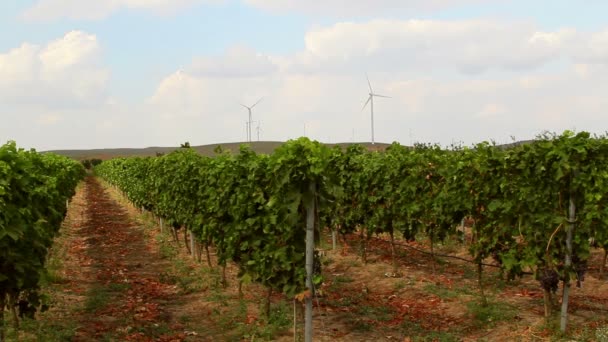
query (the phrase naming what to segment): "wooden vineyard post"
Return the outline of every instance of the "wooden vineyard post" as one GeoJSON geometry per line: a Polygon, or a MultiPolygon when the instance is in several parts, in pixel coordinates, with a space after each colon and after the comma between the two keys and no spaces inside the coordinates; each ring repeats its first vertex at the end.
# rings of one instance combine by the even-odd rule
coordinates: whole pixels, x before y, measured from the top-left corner
{"type": "Polygon", "coordinates": [[[310,197],[306,207],[306,251],[305,256],[306,264],[306,286],[309,292],[309,296],[306,297],[305,324],[305,342],[313,342],[313,336],[312,314],[313,304],[313,275],[314,253],[314,241],[315,213],[316,209],[315,206],[316,186],[315,182],[310,182],[309,193],[310,197]]]}
{"type": "Polygon", "coordinates": [[[336,249],[337,241],[337,232],[334,228],[331,232],[332,236],[332,250],[334,250],[336,249]]]}
{"type": "MultiPolygon", "coordinates": [[[[575,209],[574,199],[571,192],[569,202],[569,211],[568,224],[566,232],[567,233],[566,242],[565,271],[570,272],[572,261],[572,239],[573,231],[575,227],[575,209]]],[[[561,332],[565,332],[567,327],[568,305],[569,298],[570,282],[567,275],[563,283],[563,292],[561,313],[560,328],[561,332]]]]}
{"type": "Polygon", "coordinates": [[[163,225],[163,220],[161,216],[159,219],[159,223],[161,234],[162,234],[164,230],[163,225]]]}
{"type": "Polygon", "coordinates": [[[601,265],[600,266],[599,275],[599,279],[603,279],[604,272],[606,263],[608,258],[608,247],[604,247],[604,254],[601,265]]]}
{"type": "Polygon", "coordinates": [[[196,253],[197,255],[195,248],[195,243],[194,234],[191,229],[189,232],[190,238],[190,246],[191,254],[193,258],[196,258],[196,253]]]}

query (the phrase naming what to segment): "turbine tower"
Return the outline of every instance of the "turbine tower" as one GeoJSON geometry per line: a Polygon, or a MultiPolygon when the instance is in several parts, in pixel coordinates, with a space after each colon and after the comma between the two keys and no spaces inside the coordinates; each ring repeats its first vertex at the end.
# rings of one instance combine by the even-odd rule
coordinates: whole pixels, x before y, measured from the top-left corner
{"type": "Polygon", "coordinates": [[[260,141],[260,137],[261,127],[260,128],[261,122],[259,121],[257,121],[257,128],[256,126],[257,134],[257,139],[258,143],[260,141]]]}
{"type": "Polygon", "coordinates": [[[252,105],[251,106],[247,106],[243,104],[239,104],[248,110],[247,133],[247,142],[251,142],[252,140],[252,134],[251,130],[252,124],[252,110],[262,99],[261,97],[259,100],[252,105]]]}
{"type": "Polygon", "coordinates": [[[369,78],[366,73],[366,76],[370,92],[369,91],[369,96],[362,109],[362,111],[364,110],[368,103],[370,103],[371,115],[371,143],[375,145],[374,130],[374,105],[373,98],[376,97],[391,98],[388,96],[382,95],[374,93],[369,78]]]}

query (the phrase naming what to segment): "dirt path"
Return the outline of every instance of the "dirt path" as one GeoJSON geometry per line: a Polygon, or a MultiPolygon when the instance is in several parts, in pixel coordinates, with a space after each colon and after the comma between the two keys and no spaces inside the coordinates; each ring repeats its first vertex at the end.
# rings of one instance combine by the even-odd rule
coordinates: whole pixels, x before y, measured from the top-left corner
{"type": "Polygon", "coordinates": [[[95,178],[88,177],[82,190],[84,195],[75,199],[71,210],[81,210],[81,224],[73,223],[67,233],[70,247],[66,270],[69,285],[63,291],[74,296],[73,300],[81,302],[80,308],[73,318],[77,324],[72,340],[77,341],[109,340],[120,341],[169,341],[200,340],[193,332],[189,332],[167,309],[168,304],[180,301],[175,286],[161,282],[160,278],[167,266],[168,261],[163,259],[149,244],[140,226],[132,220],[127,211],[108,194],[95,178]]]}

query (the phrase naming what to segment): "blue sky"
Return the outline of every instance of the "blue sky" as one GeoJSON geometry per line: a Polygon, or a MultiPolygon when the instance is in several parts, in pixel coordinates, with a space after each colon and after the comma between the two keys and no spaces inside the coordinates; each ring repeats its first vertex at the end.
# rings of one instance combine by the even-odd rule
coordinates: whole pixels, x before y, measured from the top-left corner
{"type": "Polygon", "coordinates": [[[602,133],[608,122],[605,112],[608,69],[608,2],[596,0],[575,1],[437,0],[308,0],[143,0],[95,1],[95,9],[78,0],[10,0],[0,3],[0,115],[10,124],[0,126],[0,140],[16,140],[20,145],[40,149],[118,147],[141,147],[155,145],[175,145],[187,140],[195,144],[245,140],[245,113],[238,103],[265,98],[254,111],[255,128],[259,123],[262,140],[283,140],[301,135],[306,124],[309,137],[323,141],[370,141],[369,110],[360,111],[368,92],[364,73],[368,73],[376,91],[389,95],[394,99],[376,102],[376,140],[387,142],[396,140],[408,145],[413,140],[446,144],[456,140],[467,144],[490,139],[505,143],[512,136],[525,140],[545,130],[575,129],[602,133]]]}

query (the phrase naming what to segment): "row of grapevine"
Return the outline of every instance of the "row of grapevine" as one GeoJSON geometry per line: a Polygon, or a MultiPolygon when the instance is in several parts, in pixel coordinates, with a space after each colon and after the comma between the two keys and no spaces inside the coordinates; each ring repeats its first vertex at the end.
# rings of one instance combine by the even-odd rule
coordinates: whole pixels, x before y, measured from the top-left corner
{"type": "Polygon", "coordinates": [[[40,305],[39,282],[45,271],[44,267],[48,252],[67,211],[67,201],[74,195],[77,184],[84,176],[85,171],[81,164],[68,158],[50,154],[43,154],[18,148],[14,142],[10,142],[0,147],[0,325],[0,329],[4,325],[3,314],[6,307],[14,313],[14,321],[18,323],[16,307],[18,307],[21,315],[32,315],[40,305]]]}
{"type": "Polygon", "coordinates": [[[310,195],[309,184],[314,181],[318,186],[319,219],[323,225],[343,234],[359,231],[364,252],[365,242],[375,234],[388,233],[392,238],[397,231],[410,240],[423,233],[433,244],[454,233],[463,218],[468,217],[474,221],[474,240],[469,250],[478,267],[479,280],[482,285],[482,263],[492,256],[508,276],[515,277],[532,270],[545,291],[547,316],[551,305],[551,298],[561,278],[567,288],[572,278],[581,280],[590,251],[590,240],[605,249],[608,245],[608,194],[608,140],[603,137],[592,137],[587,133],[566,132],[561,135],[545,135],[533,142],[506,149],[485,143],[469,148],[446,150],[430,145],[418,145],[411,149],[395,143],[382,152],[369,152],[358,146],[331,149],[304,139],[289,142],[269,156],[256,154],[246,148],[236,155],[221,153],[215,158],[203,157],[188,149],[157,158],[119,159],[103,163],[97,170],[104,177],[121,188],[134,203],[148,209],[177,227],[184,226],[193,231],[203,244],[216,246],[221,265],[230,260],[239,265],[242,276],[290,294],[300,291],[304,283],[304,199],[310,195]]]}
{"type": "Polygon", "coordinates": [[[284,144],[270,156],[256,154],[244,146],[237,155],[222,152],[212,158],[201,156],[191,149],[185,148],[164,156],[153,158],[116,159],[102,163],[96,170],[99,175],[119,187],[134,204],[150,211],[175,228],[187,227],[204,246],[214,245],[220,266],[224,266],[230,260],[239,266],[241,278],[261,283],[270,289],[293,295],[304,289],[305,279],[304,261],[305,255],[305,232],[306,200],[315,197],[321,202],[331,199],[335,190],[334,181],[326,174],[330,150],[318,143],[304,138],[284,144]],[[311,182],[318,186],[312,194],[309,190],[311,182]]]}

